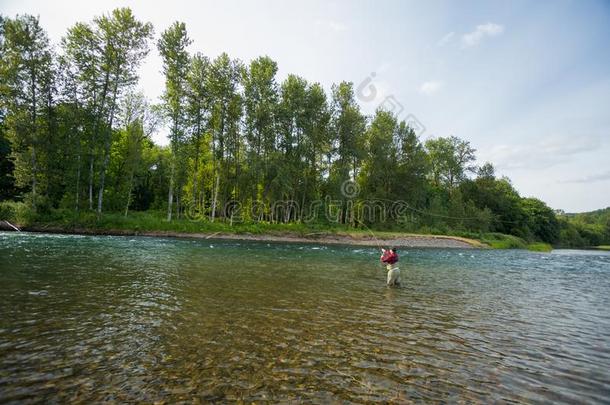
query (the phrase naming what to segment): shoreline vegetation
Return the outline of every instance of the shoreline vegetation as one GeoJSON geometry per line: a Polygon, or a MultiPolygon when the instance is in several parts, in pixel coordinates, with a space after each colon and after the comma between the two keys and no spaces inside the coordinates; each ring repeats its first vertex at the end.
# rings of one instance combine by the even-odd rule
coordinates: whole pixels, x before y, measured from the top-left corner
{"type": "Polygon", "coordinates": [[[168,222],[145,213],[137,213],[139,217],[150,216],[144,221],[139,218],[126,218],[118,214],[107,214],[104,221],[53,220],[37,221],[30,223],[17,222],[11,217],[11,221],[0,218],[0,231],[16,231],[38,233],[86,235],[97,236],[137,236],[206,239],[241,240],[271,242],[332,244],[379,247],[444,248],[507,249],[518,249],[539,252],[549,252],[555,249],[576,249],[610,251],[610,245],[576,246],[555,246],[542,242],[529,242],[516,236],[490,232],[477,234],[465,232],[460,234],[415,233],[394,231],[373,230],[367,227],[362,227],[357,229],[340,226],[331,227],[312,224],[273,224],[267,223],[249,224],[203,223],[185,219],[168,222]]]}
{"type": "Polygon", "coordinates": [[[288,243],[313,243],[327,245],[344,245],[374,247],[425,248],[487,248],[490,247],[476,240],[454,236],[442,235],[424,235],[396,233],[394,237],[375,238],[356,232],[316,232],[303,235],[289,232],[281,232],[254,234],[250,233],[228,233],[224,232],[204,233],[197,233],[166,231],[141,231],[121,229],[113,229],[95,230],[84,228],[67,229],[63,228],[39,226],[26,227],[21,231],[40,233],[87,235],[104,236],[131,236],[164,237],[178,238],[235,240],[288,243]]]}
{"type": "Polygon", "coordinates": [[[293,223],[241,223],[231,224],[220,222],[204,222],[185,219],[173,219],[171,223],[166,221],[161,214],[133,212],[127,218],[120,214],[107,213],[100,219],[93,215],[67,216],[48,216],[43,219],[23,218],[10,221],[0,220],[0,231],[14,231],[13,226],[17,226],[21,231],[30,232],[69,234],[166,237],[263,241],[274,242],[336,244],[359,246],[384,247],[440,248],[521,249],[544,252],[552,250],[551,245],[543,243],[529,243],[518,237],[497,233],[476,233],[446,234],[422,233],[378,230],[363,226],[356,229],[340,225],[293,223]]]}
{"type": "Polygon", "coordinates": [[[59,43],[52,43],[38,17],[30,15],[0,16],[0,164],[0,218],[30,229],[83,230],[89,232],[111,232],[252,235],[327,235],[364,240],[372,229],[379,239],[423,238],[415,235],[448,235],[431,237],[429,241],[471,239],[494,248],[524,248],[547,252],[552,246],[575,247],[610,245],[610,208],[585,214],[567,214],[552,209],[542,200],[520,194],[508,178],[498,173],[491,162],[478,161],[475,147],[462,137],[439,134],[421,139],[426,127],[412,114],[405,115],[382,103],[370,116],[362,111],[362,83],[346,80],[327,86],[292,73],[280,80],[277,62],[265,55],[246,62],[223,53],[214,58],[189,48],[192,42],[185,24],[177,21],[155,33],[152,23],[139,20],[129,8],[117,8],[92,20],[78,22],[67,30],[59,43]],[[139,68],[152,50],[161,58],[164,80],[163,95],[151,102],[138,86],[139,68]],[[153,134],[167,132],[168,145],[155,144],[153,134]]]}

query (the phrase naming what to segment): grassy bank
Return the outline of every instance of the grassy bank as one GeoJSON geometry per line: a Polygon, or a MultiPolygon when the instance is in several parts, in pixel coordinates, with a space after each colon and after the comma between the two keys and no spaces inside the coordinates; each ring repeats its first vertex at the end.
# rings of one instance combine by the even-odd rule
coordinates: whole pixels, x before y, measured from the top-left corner
{"type": "Polygon", "coordinates": [[[181,218],[167,222],[164,213],[152,211],[142,212],[130,212],[127,217],[119,213],[105,213],[99,218],[92,212],[83,212],[79,214],[65,210],[51,210],[47,212],[34,214],[22,204],[14,203],[1,203],[0,208],[0,219],[5,219],[25,229],[40,231],[109,234],[146,234],[150,235],[177,234],[197,234],[212,235],[216,234],[235,235],[254,235],[287,236],[312,239],[328,237],[344,237],[353,240],[393,240],[401,238],[416,238],[420,237],[439,238],[447,238],[464,242],[476,247],[500,249],[527,249],[535,251],[548,251],[552,249],[550,245],[539,243],[529,244],[519,237],[497,233],[437,232],[428,228],[416,233],[373,229],[363,226],[353,228],[338,224],[318,223],[270,223],[266,222],[246,223],[233,223],[218,221],[212,222],[208,220],[181,218]]]}
{"type": "Polygon", "coordinates": [[[58,211],[54,212],[24,223],[16,221],[26,230],[57,232],[91,233],[104,234],[123,234],[170,235],[176,236],[185,235],[236,235],[304,238],[314,240],[335,237],[357,242],[366,240],[380,242],[404,238],[419,238],[424,237],[438,239],[451,239],[461,241],[472,246],[482,248],[489,247],[475,238],[458,235],[425,234],[374,230],[364,226],[354,228],[338,224],[308,223],[270,223],[266,222],[246,223],[232,223],[220,221],[198,220],[184,218],[174,219],[169,223],[161,212],[133,212],[126,216],[116,213],[107,213],[98,219],[96,215],[91,213],[84,213],[77,216],[64,214],[58,211]]]}
{"type": "Polygon", "coordinates": [[[549,252],[553,250],[553,247],[549,244],[541,242],[533,242],[529,243],[523,239],[515,236],[497,233],[488,233],[486,234],[482,234],[479,240],[484,243],[495,249],[525,249],[537,252],[549,252]]]}

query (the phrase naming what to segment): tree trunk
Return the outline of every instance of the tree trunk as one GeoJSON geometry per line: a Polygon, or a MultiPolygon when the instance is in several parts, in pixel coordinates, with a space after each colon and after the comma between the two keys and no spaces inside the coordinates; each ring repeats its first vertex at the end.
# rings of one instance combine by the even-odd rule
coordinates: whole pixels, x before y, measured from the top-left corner
{"type": "Polygon", "coordinates": [[[201,107],[199,104],[199,110],[197,120],[195,153],[194,172],[193,177],[192,192],[193,208],[196,207],[197,197],[197,184],[199,160],[200,141],[201,131],[201,107]]]}
{"type": "Polygon", "coordinates": [[[32,168],[32,200],[34,207],[34,211],[36,208],[37,168],[36,151],[37,129],[37,109],[36,80],[36,75],[34,70],[31,70],[31,79],[32,101],[32,154],[31,158],[32,168]]]}
{"type": "Polygon", "coordinates": [[[170,181],[168,195],[168,202],[167,221],[171,223],[172,217],[172,208],[173,198],[174,182],[174,178],[175,166],[174,159],[172,156],[172,159],[170,171],[170,181]]]}
{"type": "Polygon", "coordinates": [[[197,144],[195,154],[194,171],[193,175],[192,192],[192,196],[193,206],[197,205],[196,204],[198,192],[197,191],[198,178],[199,156],[199,139],[196,140],[197,144]]]}
{"type": "Polygon", "coordinates": [[[218,197],[219,182],[220,176],[218,172],[216,175],[216,181],[212,206],[211,218],[211,222],[214,222],[216,210],[217,201],[218,197]]]}
{"type": "Polygon", "coordinates": [[[34,208],[35,210],[36,202],[36,198],[37,178],[37,169],[36,154],[36,150],[35,146],[32,146],[32,193],[34,208]]]}
{"type": "Polygon", "coordinates": [[[106,150],[100,173],[100,180],[98,192],[97,214],[99,218],[102,212],[103,196],[105,181],[105,177],[106,169],[108,165],[110,156],[110,142],[108,139],[105,144],[105,148],[106,150]]]}
{"type": "Polygon", "coordinates": [[[89,156],[90,160],[89,165],[89,194],[88,198],[89,204],[89,211],[93,210],[93,188],[94,166],[94,162],[95,158],[94,153],[94,145],[99,125],[99,115],[101,115],[105,101],[107,89],[108,74],[106,74],[104,88],[103,86],[102,95],[101,106],[98,105],[98,100],[97,89],[94,89],[93,94],[93,106],[92,111],[94,112],[93,119],[93,129],[91,132],[89,143],[89,156]],[[98,106],[100,111],[98,113],[98,106]]]}
{"type": "Polygon", "coordinates": [[[81,157],[80,150],[77,157],[77,168],[76,189],[75,208],[75,212],[79,213],[79,206],[80,200],[79,202],[80,192],[80,184],[81,166],[80,161],[81,163],[81,157]]]}
{"type": "Polygon", "coordinates": [[[131,201],[131,199],[133,188],[134,172],[132,171],[130,176],[129,187],[127,198],[127,202],[125,207],[124,216],[125,217],[127,217],[128,212],[131,201]]]}
{"type": "Polygon", "coordinates": [[[93,183],[94,163],[94,157],[92,152],[90,157],[89,174],[89,210],[93,210],[93,183]]]}
{"type": "Polygon", "coordinates": [[[105,143],[105,154],[102,167],[100,173],[100,182],[98,196],[98,204],[97,211],[98,217],[101,216],[102,210],[104,186],[105,184],[105,176],[109,162],[112,133],[112,128],[117,97],[118,95],[118,88],[120,67],[120,63],[116,68],[115,82],[114,84],[112,104],[110,108],[107,132],[105,143]]]}

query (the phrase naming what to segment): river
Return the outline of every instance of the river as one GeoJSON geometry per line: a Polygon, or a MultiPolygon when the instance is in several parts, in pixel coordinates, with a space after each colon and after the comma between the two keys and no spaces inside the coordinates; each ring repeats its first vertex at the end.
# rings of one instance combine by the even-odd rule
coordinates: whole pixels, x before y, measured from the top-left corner
{"type": "Polygon", "coordinates": [[[0,402],[188,401],[215,402],[245,401],[296,402],[509,402],[602,403],[610,401],[610,254],[606,252],[557,250],[549,254],[518,251],[439,249],[411,249],[400,251],[403,288],[387,288],[376,249],[363,247],[138,237],[84,236],[17,233],[0,233],[0,402]]]}

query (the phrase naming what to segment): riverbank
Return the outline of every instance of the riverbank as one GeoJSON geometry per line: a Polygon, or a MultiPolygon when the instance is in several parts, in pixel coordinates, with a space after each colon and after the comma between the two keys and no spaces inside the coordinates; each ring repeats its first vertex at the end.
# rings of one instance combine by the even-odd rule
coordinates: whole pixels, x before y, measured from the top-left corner
{"type": "Polygon", "coordinates": [[[258,234],[248,233],[208,232],[143,231],[123,229],[98,229],[76,228],[68,229],[56,226],[32,225],[20,229],[23,231],[30,232],[66,234],[93,235],[138,236],[182,238],[211,239],[240,240],[291,243],[306,243],[335,244],[361,246],[385,247],[392,246],[396,247],[429,248],[488,248],[489,246],[479,241],[473,239],[444,235],[427,235],[390,233],[384,232],[367,235],[360,232],[315,232],[307,234],[302,234],[287,232],[278,232],[258,234]]]}
{"type": "Polygon", "coordinates": [[[34,216],[29,213],[9,216],[10,223],[0,228],[10,231],[14,225],[25,231],[72,234],[103,235],[134,235],[158,237],[237,239],[258,241],[339,244],[365,246],[385,246],[439,248],[483,248],[506,249],[526,249],[538,251],[548,251],[552,249],[550,245],[535,243],[529,243],[518,237],[497,233],[442,232],[444,230],[422,229],[410,230],[407,223],[403,228],[396,225],[394,230],[379,230],[360,225],[356,228],[340,224],[300,223],[236,222],[212,221],[181,218],[168,222],[161,213],[147,212],[132,212],[127,216],[117,213],[106,213],[99,219],[94,213],[84,212],[78,215],[60,210],[54,210],[44,215],[39,214],[34,216]]]}

